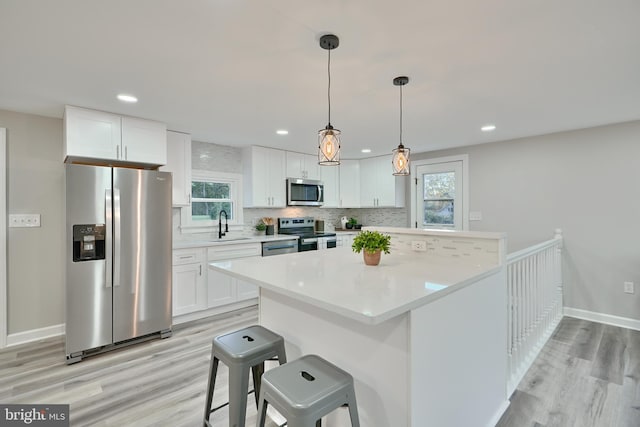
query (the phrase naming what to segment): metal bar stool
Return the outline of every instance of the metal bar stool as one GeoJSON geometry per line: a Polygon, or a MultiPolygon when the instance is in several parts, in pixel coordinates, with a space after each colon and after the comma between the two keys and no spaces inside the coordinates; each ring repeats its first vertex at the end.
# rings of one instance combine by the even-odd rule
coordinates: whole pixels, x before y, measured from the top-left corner
{"type": "Polygon", "coordinates": [[[257,406],[261,385],[261,376],[264,371],[264,361],[269,360],[278,360],[281,365],[286,363],[284,340],[281,336],[259,325],[255,325],[237,331],[215,337],[212,343],[211,361],[204,418],[204,426],[212,427],[209,421],[210,413],[229,405],[229,427],[245,427],[247,395],[254,391],[257,406]],[[229,368],[229,402],[211,409],[218,365],[220,360],[229,368]],[[254,390],[247,393],[249,373],[250,368],[253,374],[254,390]]]}
{"type": "Polygon", "coordinates": [[[321,417],[344,405],[348,406],[352,427],[359,427],[359,421],[353,379],[351,375],[316,355],[306,355],[287,364],[273,368],[263,374],[259,402],[257,427],[264,427],[267,409],[267,405],[271,405],[286,418],[288,427],[321,427],[321,417]]]}

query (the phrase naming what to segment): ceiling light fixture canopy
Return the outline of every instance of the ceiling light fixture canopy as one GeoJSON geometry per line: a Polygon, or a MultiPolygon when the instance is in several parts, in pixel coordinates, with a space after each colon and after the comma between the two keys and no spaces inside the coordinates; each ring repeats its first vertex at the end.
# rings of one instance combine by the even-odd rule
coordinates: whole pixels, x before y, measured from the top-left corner
{"type": "Polygon", "coordinates": [[[391,151],[393,154],[392,159],[393,175],[400,176],[405,176],[410,174],[409,165],[410,167],[410,149],[405,147],[402,142],[402,87],[409,83],[409,78],[405,76],[401,76],[393,79],[393,84],[400,87],[400,142],[397,148],[391,151]]]}
{"type": "Polygon", "coordinates": [[[319,165],[328,166],[336,166],[340,164],[340,130],[333,128],[330,121],[331,115],[331,110],[330,89],[331,85],[330,66],[330,54],[332,50],[338,47],[339,43],[338,37],[332,34],[327,34],[320,37],[320,46],[324,49],[328,51],[328,65],[327,69],[328,75],[328,89],[327,93],[328,103],[328,123],[325,128],[318,131],[318,161],[319,165]]]}

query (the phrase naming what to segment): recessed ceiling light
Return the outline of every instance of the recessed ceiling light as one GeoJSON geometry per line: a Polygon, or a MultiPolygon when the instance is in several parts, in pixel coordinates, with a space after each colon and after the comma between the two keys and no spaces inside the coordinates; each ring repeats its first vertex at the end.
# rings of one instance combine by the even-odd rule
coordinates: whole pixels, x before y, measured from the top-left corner
{"type": "Polygon", "coordinates": [[[362,149],[361,152],[364,153],[371,153],[371,149],[364,148],[366,149],[362,149]]]}
{"type": "Polygon", "coordinates": [[[495,130],[496,128],[496,126],[492,124],[489,124],[481,127],[481,131],[485,132],[489,132],[495,130]]]}
{"type": "Polygon", "coordinates": [[[276,131],[276,133],[279,135],[287,135],[289,133],[288,130],[281,129],[276,131]]]}
{"type": "Polygon", "coordinates": [[[130,103],[134,103],[138,102],[138,100],[135,96],[124,94],[118,94],[117,97],[120,101],[130,103]]]}

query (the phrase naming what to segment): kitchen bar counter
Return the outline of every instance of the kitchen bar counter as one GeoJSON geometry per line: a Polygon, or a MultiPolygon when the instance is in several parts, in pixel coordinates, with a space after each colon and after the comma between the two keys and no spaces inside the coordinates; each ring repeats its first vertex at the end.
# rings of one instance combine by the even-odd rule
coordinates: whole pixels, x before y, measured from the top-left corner
{"type": "MultiPolygon", "coordinates": [[[[508,405],[506,393],[506,276],[503,234],[430,232],[401,229],[383,229],[391,235],[391,254],[383,254],[380,266],[365,266],[361,254],[354,254],[348,247],[263,258],[208,264],[211,269],[260,286],[260,324],[284,336],[289,360],[305,354],[317,354],[348,371],[354,378],[361,425],[369,427],[425,427],[494,426],[508,405]],[[415,252],[411,249],[416,241],[422,242],[427,250],[415,252]]],[[[350,425],[347,410],[342,408],[324,418],[327,425],[345,427],[350,425]]]]}
{"type": "Polygon", "coordinates": [[[366,266],[363,261],[363,255],[354,253],[349,246],[320,252],[312,251],[259,260],[241,259],[226,263],[210,263],[210,267],[240,279],[249,281],[263,288],[367,324],[377,324],[438,299],[497,272],[501,267],[494,265],[465,265],[455,260],[425,259],[409,252],[394,251],[390,254],[382,254],[381,263],[376,267],[366,266]]]}

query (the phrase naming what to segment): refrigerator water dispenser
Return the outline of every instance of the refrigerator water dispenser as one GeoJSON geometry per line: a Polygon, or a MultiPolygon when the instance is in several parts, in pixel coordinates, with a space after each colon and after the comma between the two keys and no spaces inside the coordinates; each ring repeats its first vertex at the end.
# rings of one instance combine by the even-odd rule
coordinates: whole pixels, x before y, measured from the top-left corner
{"type": "Polygon", "coordinates": [[[105,260],[105,224],[81,224],[79,225],[73,225],[73,261],[76,262],[94,260],[105,260]]]}

